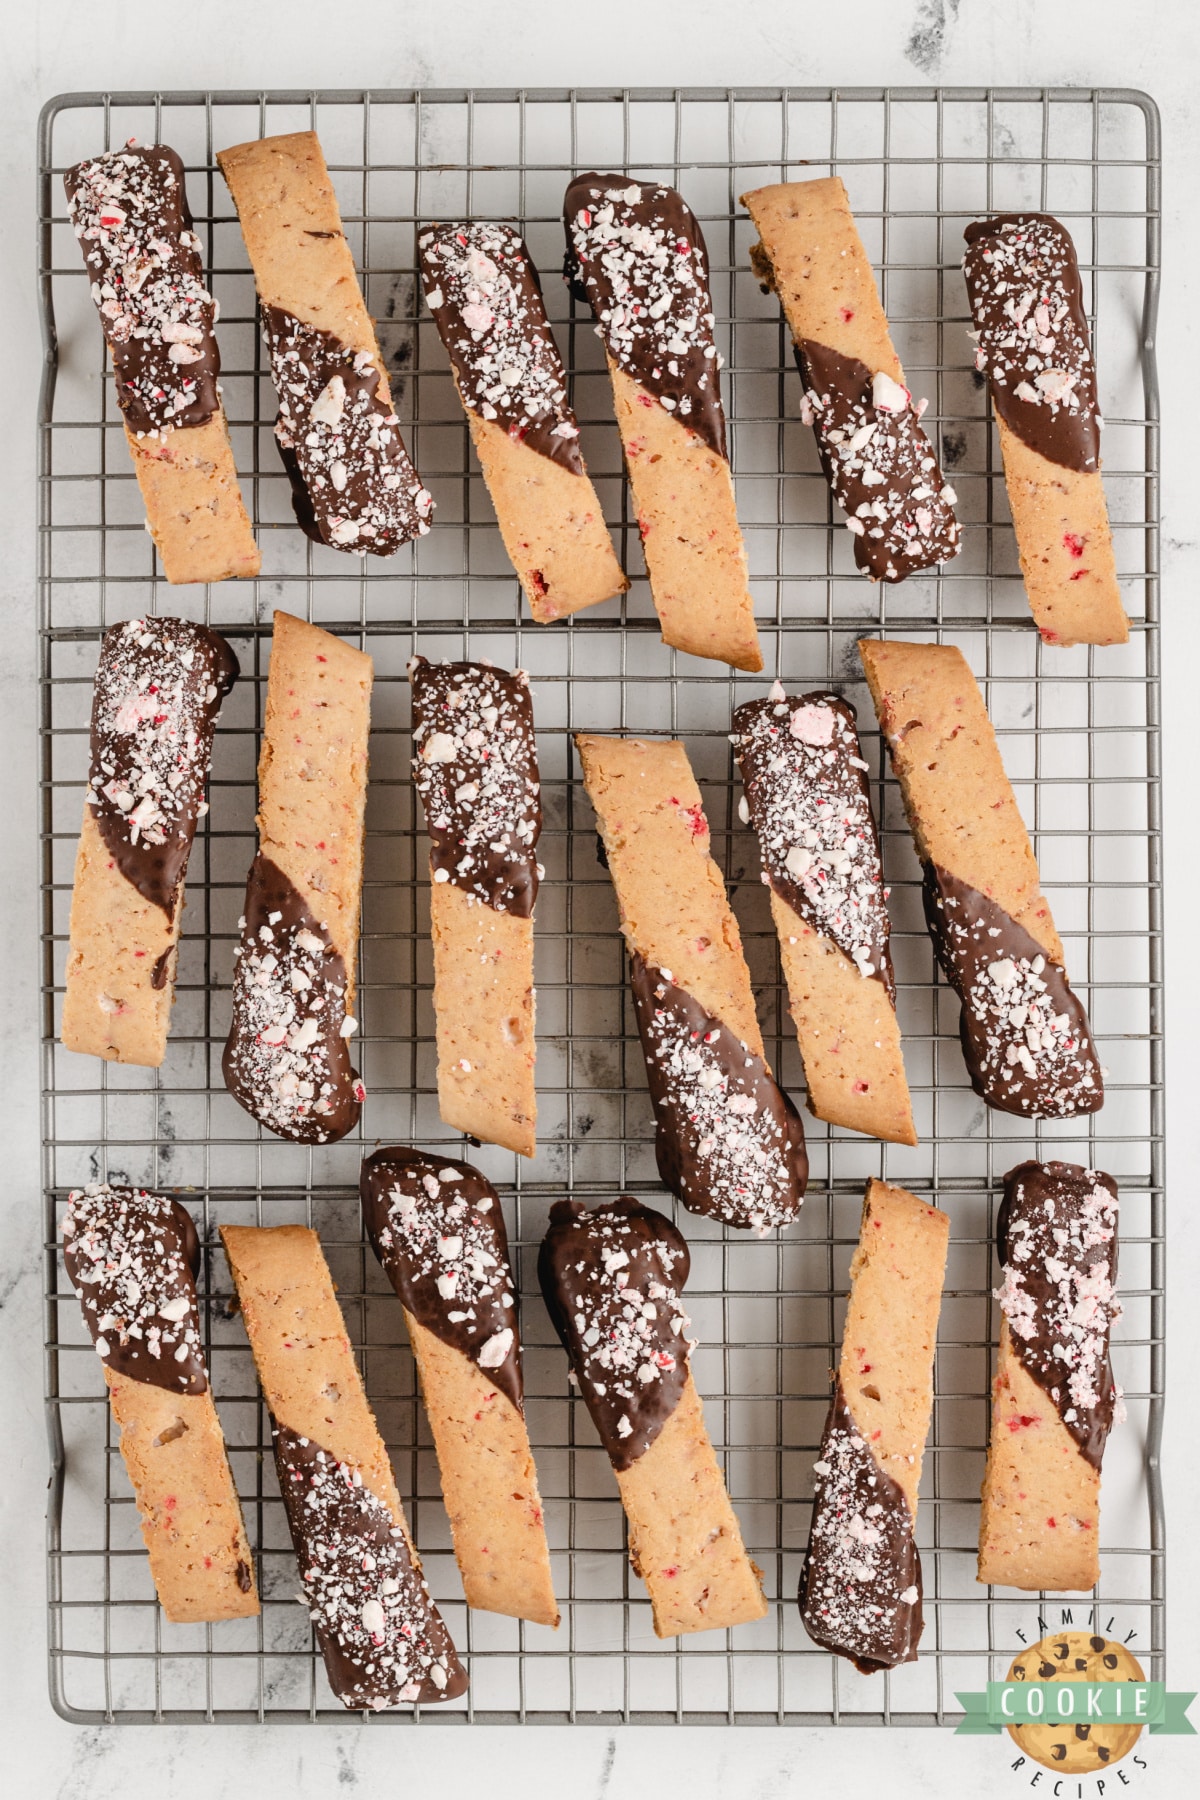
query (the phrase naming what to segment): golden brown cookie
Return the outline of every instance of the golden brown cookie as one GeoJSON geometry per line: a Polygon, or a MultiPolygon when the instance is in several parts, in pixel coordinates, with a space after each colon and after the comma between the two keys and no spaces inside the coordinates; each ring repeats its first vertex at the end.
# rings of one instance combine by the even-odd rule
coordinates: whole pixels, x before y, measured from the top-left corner
{"type": "MultiPolygon", "coordinates": [[[[1007,1680],[1082,1682],[1117,1681],[1141,1682],[1146,1679],[1138,1661],[1124,1645],[1095,1634],[1071,1631],[1047,1636],[1012,1661],[1007,1680]]],[[[1053,1724],[1025,1724],[1007,1727],[1010,1737],[1025,1752],[1047,1768],[1065,1774],[1094,1774],[1118,1762],[1134,1748],[1144,1727],[1136,1724],[1076,1723],[1065,1721],[1053,1724]]]]}

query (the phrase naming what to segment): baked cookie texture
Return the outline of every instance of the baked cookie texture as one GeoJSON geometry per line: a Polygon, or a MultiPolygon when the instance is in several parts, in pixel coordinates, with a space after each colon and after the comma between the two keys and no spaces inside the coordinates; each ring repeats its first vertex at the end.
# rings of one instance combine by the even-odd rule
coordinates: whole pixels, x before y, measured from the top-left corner
{"type": "Polygon", "coordinates": [[[770,1074],[739,932],[711,846],[701,796],[682,743],[577,735],[575,740],[613,883],[630,962],[631,987],[656,1119],[656,1154],[661,1177],[687,1206],[732,1224],[762,1233],[793,1220],[803,1199],[808,1169],[801,1116],[770,1074]]]}
{"type": "Polygon", "coordinates": [[[850,1268],[851,1287],[834,1395],[820,1448],[810,1538],[798,1596],[802,1619],[814,1641],[852,1661],[865,1674],[915,1660],[923,1628],[921,1563],[914,1535],[923,1453],[932,1414],[934,1357],[949,1235],[949,1217],[903,1189],[872,1179],[866,1190],[859,1243],[850,1268]]]}
{"type": "Polygon", "coordinates": [[[92,283],[91,287],[113,363],[116,396],[152,536],[168,583],[183,585],[258,574],[260,557],[241,497],[218,382],[220,363],[215,337],[216,302],[204,284],[200,245],[188,206],[184,168],[176,152],[164,145],[139,146],[132,141],[120,149],[76,164],[64,176],[72,222],[92,283]]]}
{"type": "Polygon", "coordinates": [[[535,995],[533,979],[533,911],[542,870],[535,857],[542,819],[535,735],[528,677],[483,663],[432,663],[416,655],[408,665],[413,697],[414,778],[431,840],[431,905],[439,1104],[442,1120],[469,1135],[532,1157],[536,1152],[535,995]]]}
{"type": "Polygon", "coordinates": [[[656,1635],[661,1638],[746,1623],[767,1613],[760,1569],[749,1559],[704,1422],[702,1404],[689,1369],[688,1319],[679,1298],[691,1263],[685,1242],[667,1218],[627,1196],[589,1210],[576,1201],[556,1202],[539,1256],[539,1277],[550,1316],[567,1352],[580,1391],[615,1472],[628,1522],[631,1564],[647,1585],[656,1635]]]}
{"type": "Polygon", "coordinates": [[[1115,1291],[1119,1202],[1112,1177],[1074,1164],[1027,1162],[1009,1172],[997,1224],[997,1249],[1004,1281],[998,1295],[1003,1312],[980,1524],[978,1580],[1028,1590],[1070,1591],[1091,1589],[1099,1578],[1099,1498],[1102,1458],[1109,1433],[1122,1411],[1109,1356],[1109,1332],[1122,1313],[1115,1291]]]}
{"type": "Polygon", "coordinates": [[[1095,368],[1075,246],[1066,228],[1049,214],[1001,214],[968,225],[963,266],[974,324],[976,370],[987,373],[1001,447],[1009,501],[1026,590],[1038,629],[1046,643],[1060,645],[1124,643],[1130,626],[1123,607],[1101,474],[1100,425],[1095,368]]]}
{"type": "Polygon", "coordinates": [[[360,1186],[364,1222],[371,1244],[401,1301],[436,1447],[444,1497],[468,1606],[555,1627],[559,1623],[542,1504],[525,1420],[519,1318],[502,1208],[494,1187],[470,1164],[404,1147],[378,1149],[363,1162],[360,1186]]]}
{"type": "Polygon", "coordinates": [[[817,1118],[910,1146],[917,1142],[902,1055],[880,846],[853,708],[836,694],[819,691],[789,698],[777,681],[766,698],[736,708],[731,736],[745,791],[740,810],[757,837],[808,1089],[808,1106],[817,1118]]]}
{"type": "Polygon", "coordinates": [[[417,244],[424,295],[445,346],[504,542],[536,621],[547,623],[624,592],[629,585],[616,556],[580,450],[578,422],[568,400],[566,375],[546,314],[538,276],[525,243],[512,227],[498,220],[442,223],[422,231],[417,244]]]}
{"type": "Polygon", "coordinates": [[[456,1698],[466,1690],[467,1678],[421,1573],[386,1451],[365,1393],[317,1234],[301,1225],[266,1228],[225,1226],[221,1233],[272,1425],[276,1470],[308,1604],[332,1690],[348,1709],[379,1710],[407,1702],[426,1704],[456,1698]]]}
{"type": "Polygon", "coordinates": [[[909,392],[872,271],[840,178],[771,185],[740,196],[760,237],[749,257],[764,290],[777,293],[794,340],[795,355],[803,386],[802,420],[813,427],[824,472],[852,535],[856,565],[872,580],[893,583],[952,558],[960,549],[960,530],[953,510],[957,497],[941,475],[934,449],[920,423],[927,405],[909,392]]]}
{"type": "Polygon", "coordinates": [[[276,612],[259,767],[258,851],[250,872],[234,970],[232,1023],[222,1062],[227,1087],[238,1103],[275,1133],[298,1142],[323,1143],[338,1140],[357,1124],[365,1089],[351,1063],[361,887],[372,659],[342,640],[284,612],[276,612]]]}
{"type": "Polygon", "coordinates": [[[61,1032],[65,1048],[110,1060],[158,1068],[164,1059],[173,1002],[177,947],[182,927],[185,877],[198,822],[209,808],[205,795],[218,712],[238,673],[238,662],[225,640],[209,628],[169,617],[147,617],[111,626],[104,636],[93,690],[89,780],[74,878],[61,1032]]]}
{"type": "Polygon", "coordinates": [[[261,322],[280,405],[275,434],[291,484],[296,521],[313,541],[354,554],[388,556],[428,531],[433,502],[410,462],[392,403],[388,374],[359,283],[317,134],[307,131],[249,142],[218,152],[217,159],[235,204],[259,295],[261,322]]]}
{"type": "Polygon", "coordinates": [[[185,1207],[164,1196],[98,1183],[70,1193],[63,1224],[62,1248],[67,1273],[79,1296],[85,1324],[103,1364],[112,1415],[119,1428],[121,1452],[133,1489],[156,1592],[167,1618],[174,1623],[213,1622],[259,1612],[253,1561],[208,1378],[195,1285],[200,1253],[195,1227],[185,1207]]]}
{"type": "Polygon", "coordinates": [[[699,223],[680,194],[670,187],[592,171],[575,177],[566,192],[567,275],[574,289],[591,305],[605,352],[653,600],[667,645],[752,672],[762,668],[743,540],[737,516],[726,438],[706,248],[699,223]]]}
{"type": "Polygon", "coordinates": [[[1062,946],[1040,884],[1038,868],[978,685],[959,649],[952,646],[862,639],[859,651],[924,872],[924,911],[938,961],[962,1002],[960,1034],[973,1089],[994,1108],[1026,1117],[1072,1117],[1097,1111],[1104,1103],[1103,1077],[1085,1011],[1066,980],[1062,946]]]}

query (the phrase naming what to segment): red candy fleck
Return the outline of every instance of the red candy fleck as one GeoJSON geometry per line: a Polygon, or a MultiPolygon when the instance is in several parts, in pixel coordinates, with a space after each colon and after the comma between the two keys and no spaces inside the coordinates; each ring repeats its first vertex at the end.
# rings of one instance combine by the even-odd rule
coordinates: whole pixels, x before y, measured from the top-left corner
{"type": "Polygon", "coordinates": [[[1063,544],[1073,558],[1079,559],[1083,555],[1086,537],[1068,532],[1064,534],[1063,544]]]}

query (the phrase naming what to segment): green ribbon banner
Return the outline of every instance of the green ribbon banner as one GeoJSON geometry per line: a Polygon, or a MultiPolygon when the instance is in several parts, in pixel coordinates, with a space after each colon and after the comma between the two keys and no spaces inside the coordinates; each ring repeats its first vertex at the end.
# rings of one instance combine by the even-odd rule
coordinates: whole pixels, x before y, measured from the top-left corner
{"type": "Polygon", "coordinates": [[[1009,1682],[988,1682],[986,1692],[956,1693],[966,1715],[956,1728],[956,1735],[996,1734],[1011,1724],[1143,1724],[1153,1733],[1195,1735],[1195,1729],[1185,1714],[1196,1693],[1167,1692],[1162,1682],[1009,1682]]]}

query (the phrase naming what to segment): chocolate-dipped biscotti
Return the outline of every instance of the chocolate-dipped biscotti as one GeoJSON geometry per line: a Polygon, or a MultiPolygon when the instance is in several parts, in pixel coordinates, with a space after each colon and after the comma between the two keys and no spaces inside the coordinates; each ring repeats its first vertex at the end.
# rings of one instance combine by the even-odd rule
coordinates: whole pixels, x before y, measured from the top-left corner
{"type": "Polygon", "coordinates": [[[495,1188],[471,1165],[405,1147],[377,1149],[363,1164],[360,1185],[364,1222],[373,1248],[402,1303],[437,1453],[443,1493],[468,1606],[555,1627],[559,1623],[537,1476],[525,1424],[519,1319],[503,1214],[495,1188]]]}
{"type": "Polygon", "coordinates": [[[978,1581],[1028,1590],[1085,1590],[1099,1580],[1099,1496],[1103,1450],[1121,1404],[1109,1357],[1110,1328],[1122,1315],[1115,1292],[1118,1240],[1118,1195],[1111,1176],[1072,1164],[1026,1162],[1007,1174],[997,1226],[997,1250],[1004,1281],[997,1295],[1003,1311],[980,1525],[978,1581]]]}
{"type": "Polygon", "coordinates": [[[253,1563],[208,1378],[195,1286],[201,1251],[192,1218],[177,1201],[136,1189],[94,1184],[70,1194],[63,1225],[63,1254],[67,1273],[80,1298],[83,1317],[102,1362],[113,1417],[120,1429],[120,1449],[133,1489],[156,1591],[166,1616],[174,1623],[210,1622],[256,1614],[259,1610],[253,1563]]]}
{"type": "Polygon", "coordinates": [[[358,280],[317,134],[307,131],[247,143],[219,152],[217,159],[235,204],[258,291],[262,327],[280,405],[275,434],[291,484],[296,521],[312,540],[341,550],[387,556],[428,530],[433,503],[410,462],[392,403],[387,371],[358,280]]]}
{"type": "Polygon", "coordinates": [[[74,879],[61,1034],[66,1049],[154,1068],[163,1062],[174,995],[176,955],[183,917],[185,876],[199,818],[207,811],[205,792],[218,713],[239,672],[236,658],[223,638],[205,626],[174,618],[148,617],[114,625],[104,634],[94,686],[90,738],[90,773],[74,879]]]}
{"type": "Polygon", "coordinates": [[[701,797],[682,743],[578,735],[575,739],[617,897],[621,926],[630,957],[630,980],[656,1122],[656,1157],[661,1178],[688,1208],[760,1233],[793,1221],[803,1199],[808,1169],[801,1116],[769,1072],[739,931],[711,847],[701,797]]]}
{"type": "Polygon", "coordinates": [[[541,871],[535,855],[542,819],[533,715],[527,676],[480,663],[432,663],[417,655],[409,665],[413,702],[414,777],[431,839],[431,901],[439,1106],[444,1122],[470,1135],[532,1157],[536,1149],[536,1118],[533,959],[533,912],[541,871]]]}
{"type": "Polygon", "coordinates": [[[507,552],[538,623],[550,622],[625,591],[629,584],[617,561],[598,500],[581,456],[578,425],[568,400],[566,374],[548,322],[536,270],[520,234],[502,221],[444,223],[421,232],[417,245],[425,297],[445,346],[507,552]]]}
{"type": "Polygon", "coordinates": [[[900,1188],[873,1179],[867,1185],[859,1243],[850,1267],[851,1287],[833,1399],[820,1446],[811,1529],[799,1594],[801,1617],[813,1641],[851,1660],[865,1674],[915,1660],[923,1626],[921,1561],[914,1537],[922,1461],[932,1413],[934,1355],[949,1236],[949,1216],[900,1188]]]}
{"type": "Polygon", "coordinates": [[[1051,215],[1004,214],[968,225],[963,266],[975,327],[975,369],[987,373],[1000,440],[1008,495],[1027,594],[1040,634],[1048,644],[1123,643],[1128,638],[1100,469],[1100,426],[1095,369],[1075,247],[1065,227],[1051,215]]]}
{"type": "Polygon", "coordinates": [[[835,499],[846,513],[857,566],[872,580],[893,583],[952,558],[960,549],[960,531],[953,510],[957,497],[943,479],[932,444],[919,423],[926,407],[909,393],[875,280],[840,178],[828,178],[766,187],[741,196],[759,236],[749,255],[763,287],[776,292],[790,327],[803,388],[802,419],[813,426],[822,466],[835,499]]]}
{"type": "Polygon", "coordinates": [[[565,195],[568,280],[592,308],[605,350],[652,595],[667,645],[753,672],[762,668],[742,534],[738,524],[728,450],[705,245],[698,221],[674,188],[593,172],[575,177],[565,195]]]}
{"type": "Polygon", "coordinates": [[[219,307],[204,283],[200,246],[188,206],[183,164],[175,151],[163,145],[139,146],[132,140],[121,149],[85,160],[68,170],[64,178],[72,222],[91,280],[91,290],[113,363],[115,390],[151,533],[168,583],[179,584],[257,575],[261,561],[240,493],[217,379],[220,365],[214,330],[219,307]]]}
{"type": "Polygon", "coordinates": [[[408,1529],[388,1456],[362,1384],[317,1234],[302,1226],[270,1228],[224,1226],[221,1233],[272,1425],[276,1471],[308,1605],[332,1690],[348,1709],[379,1710],[405,1702],[428,1703],[457,1698],[468,1682],[441,1616],[431,1600],[408,1529]]]}
{"type": "Polygon", "coordinates": [[[1029,1118],[1064,1118],[1094,1112],[1104,1104],[1103,1078],[1084,1009],[1067,982],[1062,946],[1040,884],[1038,868],[978,685],[960,651],[953,646],[863,639],[858,646],[924,873],[924,911],[938,961],[962,1002],[960,1033],[972,1087],[992,1107],[1029,1118]]]}
{"type": "Polygon", "coordinates": [[[808,1088],[808,1105],[817,1118],[910,1146],[917,1142],[902,1057],[890,947],[890,930],[879,844],[853,708],[836,694],[819,691],[791,698],[777,681],[766,699],[741,705],[734,713],[732,740],[745,790],[741,813],[756,831],[808,1088]]]}
{"type": "Polygon", "coordinates": [[[259,767],[258,850],[249,875],[234,970],[232,1023],[221,1066],[228,1091],[247,1111],[276,1134],[302,1143],[327,1143],[342,1138],[358,1121],[365,1089],[351,1063],[362,868],[372,660],[349,644],[287,613],[276,612],[259,767]]]}
{"type": "Polygon", "coordinates": [[[739,1625],[763,1617],[767,1610],[759,1568],[749,1559],[704,1422],[702,1403],[689,1368],[688,1318],[679,1299],[691,1262],[686,1244],[669,1220],[630,1197],[622,1197],[588,1212],[580,1203],[564,1200],[554,1205],[539,1257],[539,1277],[550,1316],[567,1352],[576,1381],[615,1472],[628,1522],[631,1565],[647,1585],[657,1637],[739,1625]]]}

